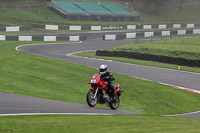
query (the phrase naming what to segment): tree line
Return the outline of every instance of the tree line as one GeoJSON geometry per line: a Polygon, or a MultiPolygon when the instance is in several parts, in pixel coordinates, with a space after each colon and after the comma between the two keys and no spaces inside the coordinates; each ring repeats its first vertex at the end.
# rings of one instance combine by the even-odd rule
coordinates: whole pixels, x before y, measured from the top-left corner
{"type": "MultiPolygon", "coordinates": [[[[138,1],[142,2],[140,1],[142,1],[145,7],[145,8],[150,9],[158,9],[167,5],[171,4],[172,3],[176,3],[180,5],[180,7],[179,5],[180,9],[182,9],[184,5],[184,3],[189,2],[198,2],[198,0],[137,0],[138,1]]],[[[134,1],[134,2],[137,1],[135,0],[134,1]]]]}

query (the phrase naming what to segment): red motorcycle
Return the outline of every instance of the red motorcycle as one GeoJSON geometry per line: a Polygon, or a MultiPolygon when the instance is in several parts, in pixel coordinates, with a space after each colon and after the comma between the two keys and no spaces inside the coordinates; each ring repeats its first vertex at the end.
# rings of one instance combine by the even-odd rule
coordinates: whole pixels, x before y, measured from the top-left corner
{"type": "Polygon", "coordinates": [[[110,107],[111,109],[115,110],[119,107],[120,101],[119,96],[120,96],[122,91],[121,90],[120,85],[115,85],[114,87],[114,91],[113,89],[109,89],[108,82],[104,81],[101,81],[101,74],[94,74],[90,80],[91,81],[86,83],[91,85],[92,88],[88,91],[86,98],[87,102],[90,107],[95,107],[97,103],[102,104],[103,104],[107,103],[110,107]]]}

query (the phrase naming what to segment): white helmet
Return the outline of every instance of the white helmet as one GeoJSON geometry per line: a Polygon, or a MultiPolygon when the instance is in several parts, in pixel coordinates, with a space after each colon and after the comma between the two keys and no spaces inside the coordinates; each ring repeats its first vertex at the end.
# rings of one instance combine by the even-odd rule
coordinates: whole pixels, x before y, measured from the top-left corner
{"type": "Polygon", "coordinates": [[[100,73],[101,74],[105,74],[107,71],[107,65],[103,64],[102,64],[99,69],[100,73]]]}

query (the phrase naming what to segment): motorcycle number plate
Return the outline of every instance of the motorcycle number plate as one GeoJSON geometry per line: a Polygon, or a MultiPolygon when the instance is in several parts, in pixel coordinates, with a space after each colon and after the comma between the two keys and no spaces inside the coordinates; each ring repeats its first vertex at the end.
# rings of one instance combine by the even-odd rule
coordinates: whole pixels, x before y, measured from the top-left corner
{"type": "Polygon", "coordinates": [[[93,79],[89,82],[92,83],[96,83],[96,79],[93,79]]]}

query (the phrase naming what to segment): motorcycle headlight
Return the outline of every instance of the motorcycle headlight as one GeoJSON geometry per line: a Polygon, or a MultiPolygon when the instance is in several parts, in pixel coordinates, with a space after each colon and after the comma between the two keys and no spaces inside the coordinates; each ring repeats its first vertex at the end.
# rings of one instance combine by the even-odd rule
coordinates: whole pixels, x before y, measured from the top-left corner
{"type": "Polygon", "coordinates": [[[93,79],[89,82],[92,83],[96,83],[96,79],[93,79]]]}

